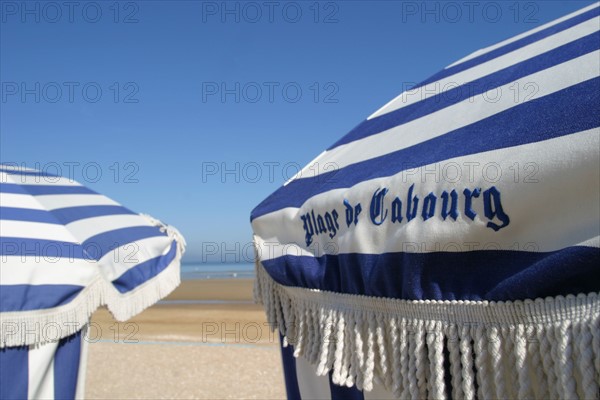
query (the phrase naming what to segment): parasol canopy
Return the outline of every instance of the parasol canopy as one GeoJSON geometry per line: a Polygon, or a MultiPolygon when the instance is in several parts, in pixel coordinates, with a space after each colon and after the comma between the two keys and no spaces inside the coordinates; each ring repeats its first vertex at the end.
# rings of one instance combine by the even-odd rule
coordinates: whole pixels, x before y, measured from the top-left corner
{"type": "Polygon", "coordinates": [[[398,398],[596,398],[600,379],[600,205],[600,23],[598,3],[581,10],[465,57],[396,97],[340,139],[252,211],[251,218],[258,258],[256,296],[265,306],[270,321],[282,336],[288,397],[368,398],[373,390],[398,398]]]}
{"type": "Polygon", "coordinates": [[[180,283],[179,266],[186,242],[177,230],[150,217],[135,213],[112,200],[68,178],[8,165],[0,165],[0,328],[0,373],[2,398],[72,398],[76,395],[77,377],[85,367],[85,334],[81,332],[98,306],[106,305],[118,321],[127,320],[170,293],[180,283]]]}

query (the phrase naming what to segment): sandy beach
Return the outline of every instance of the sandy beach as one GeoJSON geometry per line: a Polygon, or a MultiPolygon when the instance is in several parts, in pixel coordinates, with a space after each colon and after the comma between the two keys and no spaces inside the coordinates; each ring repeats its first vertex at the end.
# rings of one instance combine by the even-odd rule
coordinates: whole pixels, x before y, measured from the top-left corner
{"type": "Polygon", "coordinates": [[[252,280],[246,279],[186,280],[164,301],[146,310],[128,322],[117,322],[106,309],[100,309],[93,315],[89,333],[90,340],[86,387],[86,399],[120,399],[125,398],[164,399],[168,398],[233,399],[275,399],[286,398],[278,346],[278,336],[269,330],[263,308],[252,303],[252,280]]]}

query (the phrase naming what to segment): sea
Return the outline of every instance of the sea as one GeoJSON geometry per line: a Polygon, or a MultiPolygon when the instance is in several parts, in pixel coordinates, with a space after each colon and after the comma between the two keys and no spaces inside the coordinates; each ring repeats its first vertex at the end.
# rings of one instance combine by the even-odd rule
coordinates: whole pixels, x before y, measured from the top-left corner
{"type": "Polygon", "coordinates": [[[183,263],[181,266],[181,276],[183,280],[212,279],[241,279],[254,278],[255,276],[254,263],[183,263]]]}

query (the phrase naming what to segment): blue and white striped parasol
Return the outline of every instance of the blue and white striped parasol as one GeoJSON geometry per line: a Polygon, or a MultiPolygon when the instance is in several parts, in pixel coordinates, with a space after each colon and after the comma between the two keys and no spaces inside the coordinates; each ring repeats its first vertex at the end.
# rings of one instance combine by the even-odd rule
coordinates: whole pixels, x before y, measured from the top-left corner
{"type": "Polygon", "coordinates": [[[99,306],[106,305],[116,319],[122,321],[130,318],[169,294],[180,282],[179,265],[186,243],[177,230],[147,216],[137,214],[110,199],[91,190],[68,178],[55,176],[38,171],[0,164],[0,334],[0,397],[6,399],[82,397],[86,342],[84,329],[91,315],[99,306]]]}
{"type": "Polygon", "coordinates": [[[251,216],[258,256],[256,296],[264,305],[270,321],[282,334],[284,366],[288,398],[597,398],[600,379],[600,173],[600,23],[598,3],[463,58],[386,104],[311,162],[308,166],[254,209],[251,216]]]}

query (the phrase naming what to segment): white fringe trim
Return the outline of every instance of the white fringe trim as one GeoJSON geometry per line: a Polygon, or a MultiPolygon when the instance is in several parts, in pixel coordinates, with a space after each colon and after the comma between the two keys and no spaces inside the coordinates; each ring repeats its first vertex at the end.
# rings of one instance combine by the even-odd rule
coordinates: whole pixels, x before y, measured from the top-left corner
{"type": "MultiPolygon", "coordinates": [[[[52,309],[0,313],[0,348],[28,345],[49,343],[71,335],[79,331],[88,323],[91,316],[100,306],[106,305],[108,309],[118,321],[124,321],[138,314],[147,308],[168,295],[180,284],[180,261],[185,249],[185,241],[176,229],[169,227],[164,230],[178,243],[176,256],[168,266],[156,276],[133,290],[124,294],[120,293],[112,284],[99,275],[90,285],[85,288],[69,303],[52,309]]],[[[156,219],[151,222],[158,226],[167,227],[156,219]]]]}
{"type": "Polygon", "coordinates": [[[178,229],[173,226],[166,224],[155,218],[147,214],[142,213],[138,214],[148,220],[151,224],[160,228],[160,231],[166,233],[170,237],[176,240],[178,244],[179,251],[183,254],[187,245],[187,243],[185,239],[178,229]]]}
{"type": "Polygon", "coordinates": [[[295,357],[302,356],[317,368],[317,375],[327,375],[331,370],[334,384],[370,391],[374,384],[382,386],[397,398],[417,398],[454,399],[525,398],[598,398],[600,378],[600,298],[598,293],[510,302],[466,301],[410,301],[343,294],[285,286],[275,283],[258,261],[256,267],[255,300],[264,305],[272,329],[278,328],[284,339],[284,345],[293,344],[295,357]],[[446,385],[446,375],[449,371],[451,385],[446,385]]]}

